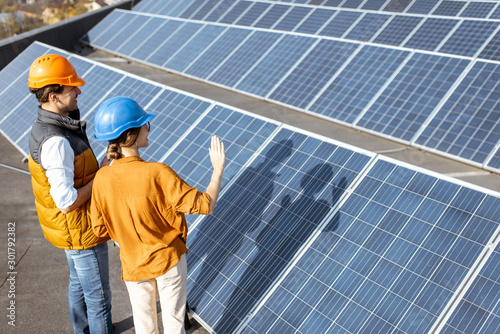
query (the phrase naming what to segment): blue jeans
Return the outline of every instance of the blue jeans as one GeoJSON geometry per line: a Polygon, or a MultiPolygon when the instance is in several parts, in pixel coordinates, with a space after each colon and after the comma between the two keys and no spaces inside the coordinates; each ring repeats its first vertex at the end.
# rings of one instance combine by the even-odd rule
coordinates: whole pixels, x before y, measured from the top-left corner
{"type": "Polygon", "coordinates": [[[113,333],[111,317],[111,292],[109,284],[108,246],[106,242],[90,249],[82,250],[65,250],[70,270],[69,286],[68,290],[69,310],[70,317],[73,324],[75,334],[92,333],[90,334],[113,333]]]}

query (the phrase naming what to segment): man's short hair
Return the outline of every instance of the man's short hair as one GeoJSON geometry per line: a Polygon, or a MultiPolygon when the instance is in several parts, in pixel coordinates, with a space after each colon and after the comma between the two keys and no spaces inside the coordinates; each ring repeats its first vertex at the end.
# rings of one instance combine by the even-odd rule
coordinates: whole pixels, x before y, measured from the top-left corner
{"type": "Polygon", "coordinates": [[[55,92],[53,93],[60,94],[64,90],[64,86],[56,84],[52,85],[48,85],[41,88],[29,88],[30,93],[35,94],[35,95],[37,99],[40,103],[45,103],[49,101],[48,97],[50,93],[55,92]]]}

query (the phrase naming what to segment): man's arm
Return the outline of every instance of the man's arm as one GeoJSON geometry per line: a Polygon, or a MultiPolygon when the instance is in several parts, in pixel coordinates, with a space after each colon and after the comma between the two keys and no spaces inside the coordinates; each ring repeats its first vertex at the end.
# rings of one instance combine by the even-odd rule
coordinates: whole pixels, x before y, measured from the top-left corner
{"type": "Polygon", "coordinates": [[[49,138],[42,146],[41,157],[42,167],[46,169],[46,175],[51,186],[50,193],[57,207],[65,214],[69,213],[84,204],[91,196],[92,185],[93,181],[88,183],[79,189],[75,189],[74,184],[74,153],[67,139],[57,136],[49,138]]]}

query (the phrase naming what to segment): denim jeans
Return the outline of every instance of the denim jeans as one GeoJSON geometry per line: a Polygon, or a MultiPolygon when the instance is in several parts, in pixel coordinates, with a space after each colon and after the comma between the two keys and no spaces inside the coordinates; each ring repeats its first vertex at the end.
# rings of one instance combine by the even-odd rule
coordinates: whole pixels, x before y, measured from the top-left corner
{"type": "Polygon", "coordinates": [[[111,317],[111,292],[109,284],[108,246],[106,242],[90,249],[82,250],[65,250],[70,271],[69,286],[68,290],[69,310],[70,317],[73,324],[75,334],[79,334],[88,333],[92,334],[113,333],[111,317]]]}

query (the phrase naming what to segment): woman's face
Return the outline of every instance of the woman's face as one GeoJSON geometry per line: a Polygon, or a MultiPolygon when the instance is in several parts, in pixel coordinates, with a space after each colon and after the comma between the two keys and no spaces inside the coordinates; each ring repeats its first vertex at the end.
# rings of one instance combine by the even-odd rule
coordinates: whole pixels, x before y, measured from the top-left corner
{"type": "Polygon", "coordinates": [[[141,126],[139,134],[137,138],[136,143],[138,148],[145,147],[149,146],[148,137],[150,129],[150,124],[149,122],[141,126]]]}

